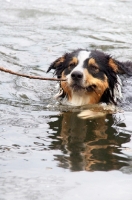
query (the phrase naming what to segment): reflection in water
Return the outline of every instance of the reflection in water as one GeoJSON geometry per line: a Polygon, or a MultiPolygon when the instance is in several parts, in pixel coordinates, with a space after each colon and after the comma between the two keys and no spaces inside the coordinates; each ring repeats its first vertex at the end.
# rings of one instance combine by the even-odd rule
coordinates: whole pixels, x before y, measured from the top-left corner
{"type": "Polygon", "coordinates": [[[114,119],[112,115],[108,115],[105,119],[104,117],[91,120],[87,119],[84,120],[77,117],[77,113],[66,112],[59,116],[56,121],[49,122],[50,128],[55,133],[51,136],[53,141],[49,147],[52,149],[59,149],[64,153],[61,155],[54,155],[59,162],[59,166],[63,168],[69,168],[73,171],[87,170],[88,171],[106,171],[110,170],[119,169],[124,166],[128,166],[128,158],[122,153],[122,149],[121,145],[130,141],[130,135],[122,132],[118,130],[119,127],[123,127],[126,125],[120,122],[116,119],[114,119]],[[116,124],[116,126],[112,126],[116,124]]]}

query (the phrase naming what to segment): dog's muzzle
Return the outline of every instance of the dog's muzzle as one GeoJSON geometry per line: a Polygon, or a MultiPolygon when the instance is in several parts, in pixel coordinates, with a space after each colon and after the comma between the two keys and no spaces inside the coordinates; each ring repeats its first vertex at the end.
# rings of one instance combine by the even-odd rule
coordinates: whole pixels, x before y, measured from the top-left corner
{"type": "Polygon", "coordinates": [[[90,92],[95,91],[96,87],[96,85],[94,84],[92,84],[88,86],[84,87],[82,84],[83,77],[83,73],[79,71],[73,71],[71,74],[72,83],[71,87],[75,90],[73,91],[84,90],[88,92],[90,92]]]}
{"type": "Polygon", "coordinates": [[[83,77],[83,73],[79,71],[73,71],[71,75],[72,80],[75,81],[81,81],[83,77]]]}
{"type": "Polygon", "coordinates": [[[76,91],[84,89],[82,85],[83,75],[83,73],[79,71],[73,71],[71,74],[72,85],[70,86],[72,87],[74,91],[76,91]]]}

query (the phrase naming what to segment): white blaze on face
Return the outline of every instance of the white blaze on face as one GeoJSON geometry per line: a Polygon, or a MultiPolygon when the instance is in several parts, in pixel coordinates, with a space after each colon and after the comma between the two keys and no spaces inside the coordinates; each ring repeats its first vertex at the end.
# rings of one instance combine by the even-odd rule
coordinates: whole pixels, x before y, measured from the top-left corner
{"type": "Polygon", "coordinates": [[[88,59],[91,52],[83,50],[81,51],[80,51],[77,58],[78,58],[78,65],[74,68],[72,72],[75,71],[79,71],[83,72],[83,65],[85,60],[88,59]]]}
{"type": "MultiPolygon", "coordinates": [[[[90,100],[88,95],[85,94],[85,90],[80,91],[76,92],[72,91],[72,98],[70,102],[70,104],[74,105],[75,106],[79,106],[88,104],[90,100]]],[[[89,58],[89,56],[91,52],[83,50],[81,50],[78,55],[77,58],[78,62],[77,66],[73,69],[69,75],[67,75],[67,77],[69,85],[70,85],[72,81],[71,76],[72,72],[77,71],[79,71],[83,73],[83,69],[84,61],[89,58]]],[[[83,83],[83,80],[82,81],[83,83]]]]}
{"type": "Polygon", "coordinates": [[[83,73],[83,65],[85,60],[88,59],[91,52],[89,51],[81,50],[78,55],[77,57],[78,61],[78,62],[77,66],[73,69],[69,75],[67,75],[67,78],[69,85],[71,81],[71,73],[74,71],[79,71],[83,73]]]}

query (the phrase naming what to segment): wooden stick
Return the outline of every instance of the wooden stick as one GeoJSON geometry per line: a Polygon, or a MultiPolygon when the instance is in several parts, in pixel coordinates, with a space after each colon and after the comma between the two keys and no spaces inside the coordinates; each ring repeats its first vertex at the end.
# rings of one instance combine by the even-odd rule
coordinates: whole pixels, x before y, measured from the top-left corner
{"type": "Polygon", "coordinates": [[[23,74],[12,71],[8,69],[6,69],[2,67],[0,67],[0,71],[1,71],[15,75],[27,78],[32,79],[46,80],[55,81],[66,81],[66,79],[62,79],[52,78],[46,78],[38,76],[35,76],[23,74]]]}

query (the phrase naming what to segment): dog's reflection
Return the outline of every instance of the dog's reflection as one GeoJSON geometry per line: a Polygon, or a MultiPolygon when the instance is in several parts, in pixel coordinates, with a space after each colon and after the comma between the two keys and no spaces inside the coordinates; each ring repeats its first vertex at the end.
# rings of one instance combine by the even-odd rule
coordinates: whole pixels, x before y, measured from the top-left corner
{"type": "MultiPolygon", "coordinates": [[[[57,142],[53,141],[52,148],[60,147],[64,154],[62,155],[56,155],[56,159],[59,160],[59,166],[66,168],[70,168],[72,171],[85,170],[91,171],[100,170],[105,170],[103,171],[118,169],[122,167],[127,165],[127,158],[122,155],[121,148],[121,144],[125,143],[130,141],[130,135],[119,131],[117,128],[113,128],[112,125],[115,124],[116,119],[113,119],[112,115],[104,116],[99,118],[93,119],[80,119],[76,112],[65,112],[58,119],[56,122],[50,122],[50,126],[54,130],[58,126],[57,136],[61,139],[57,142]]],[[[125,124],[116,122],[118,127],[125,126],[125,124]]]]}
{"type": "Polygon", "coordinates": [[[93,126],[91,119],[90,121],[86,120],[81,120],[79,117],[78,118],[76,113],[72,113],[68,112],[67,113],[63,113],[62,127],[61,131],[61,135],[63,138],[63,143],[67,143],[68,142],[68,138],[70,137],[70,141],[71,143],[80,142],[84,142],[85,139],[87,135],[87,131],[91,133],[92,132],[96,139],[97,140],[101,139],[99,138],[105,138],[106,140],[107,134],[106,136],[105,132],[107,128],[107,127],[104,122],[104,118],[102,118],[102,117],[95,120],[94,127],[93,126]],[[95,137],[98,136],[97,138],[95,137]]]}

